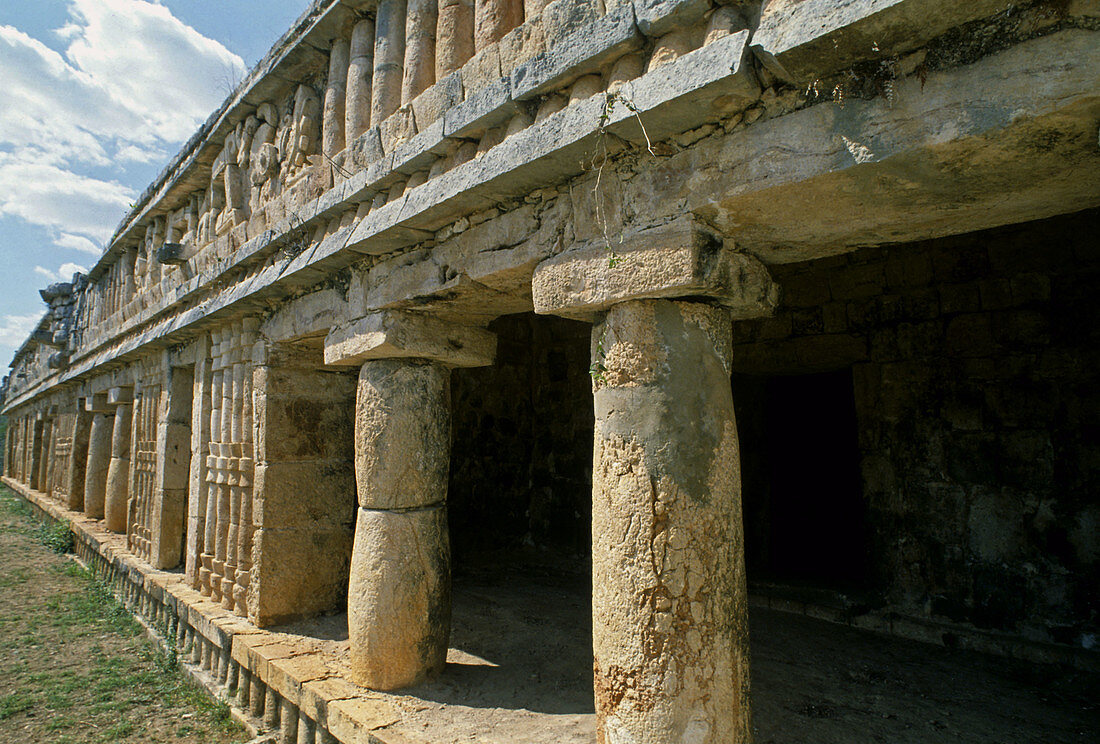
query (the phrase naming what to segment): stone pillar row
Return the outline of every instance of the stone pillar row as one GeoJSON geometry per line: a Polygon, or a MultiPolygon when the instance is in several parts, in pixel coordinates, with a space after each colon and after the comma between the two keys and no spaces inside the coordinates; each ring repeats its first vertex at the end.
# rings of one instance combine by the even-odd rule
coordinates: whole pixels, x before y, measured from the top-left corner
{"type": "MultiPolygon", "coordinates": [[[[458,70],[477,52],[495,43],[524,20],[525,4],[523,0],[379,0],[374,17],[361,20],[351,29],[349,34],[332,40],[324,105],[322,151],[332,158],[372,126],[376,126],[439,80],[458,70]]],[[[545,3],[541,0],[527,0],[527,13],[538,13],[545,3]]]]}
{"type": "Polygon", "coordinates": [[[245,319],[211,333],[211,390],[209,442],[206,460],[206,510],[199,576],[199,591],[239,614],[245,615],[251,567],[251,551],[254,528],[252,522],[252,488],[254,475],[252,411],[252,377],[251,350],[257,334],[258,319],[245,319]]]}
{"type": "Polygon", "coordinates": [[[332,330],[326,340],[325,364],[337,366],[361,366],[357,385],[354,438],[358,507],[348,590],[348,620],[352,677],[358,684],[389,691],[417,684],[438,675],[445,663],[450,629],[450,556],[446,502],[451,440],[450,368],[491,365],[495,354],[495,336],[480,328],[449,325],[417,313],[386,312],[373,314],[332,330]]]}

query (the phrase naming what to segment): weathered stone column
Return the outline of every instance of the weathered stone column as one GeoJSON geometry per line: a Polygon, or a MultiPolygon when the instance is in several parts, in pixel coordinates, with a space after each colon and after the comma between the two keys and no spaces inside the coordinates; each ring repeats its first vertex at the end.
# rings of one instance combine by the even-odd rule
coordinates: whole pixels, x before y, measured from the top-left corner
{"type": "Polygon", "coordinates": [[[437,0],[408,0],[407,8],[404,71],[402,89],[402,105],[410,103],[415,97],[435,82],[435,57],[436,31],[438,7],[437,0]]]}
{"type": "Polygon", "coordinates": [[[523,22],[523,0],[475,0],[475,29],[474,34],[475,46],[478,51],[501,39],[508,32],[523,22]]]}
{"type": "Polygon", "coordinates": [[[322,153],[331,158],[340,153],[345,146],[346,87],[348,81],[349,59],[349,40],[345,38],[337,38],[332,41],[329,60],[329,70],[323,104],[322,131],[322,153]]]}
{"type": "Polygon", "coordinates": [[[406,0],[380,0],[376,12],[376,28],[374,54],[374,74],[372,85],[371,122],[375,127],[397,110],[401,103],[401,95],[405,42],[406,8],[406,0]]]}
{"type": "Polygon", "coordinates": [[[84,513],[88,518],[99,519],[104,518],[107,477],[111,454],[111,443],[113,431],[113,408],[107,404],[107,393],[100,393],[87,400],[86,409],[93,414],[89,438],[89,443],[84,490],[84,513]]]}
{"type": "Polygon", "coordinates": [[[343,365],[362,363],[357,390],[355,426],[355,469],[359,504],[348,592],[348,616],[352,676],[357,683],[376,689],[392,690],[415,685],[440,673],[445,662],[450,628],[450,555],[446,510],[451,428],[449,369],[454,366],[485,366],[493,361],[496,338],[482,329],[450,326],[419,314],[394,312],[374,314],[333,330],[326,340],[325,363],[343,365]]]}
{"type": "Polygon", "coordinates": [[[204,595],[211,596],[220,588],[215,586],[214,567],[219,495],[220,486],[216,483],[219,470],[218,455],[220,451],[222,395],[224,372],[221,359],[223,344],[223,332],[214,330],[211,334],[211,379],[209,436],[206,474],[206,510],[204,522],[204,536],[199,568],[200,590],[204,595]]]}
{"type": "Polygon", "coordinates": [[[241,491],[239,510],[239,524],[236,548],[236,583],[233,593],[235,610],[239,615],[248,616],[247,600],[252,562],[252,552],[255,528],[253,521],[253,505],[255,469],[253,395],[252,347],[256,339],[259,323],[257,318],[247,318],[242,321],[241,350],[241,385],[240,400],[241,438],[241,455],[239,470],[239,487],[241,491]]]}
{"type": "Polygon", "coordinates": [[[126,533],[129,489],[131,437],[131,428],[133,413],[132,392],[129,388],[117,387],[111,389],[108,394],[108,401],[115,409],[110,461],[107,474],[104,517],[106,529],[118,533],[126,533]]]}
{"type": "Polygon", "coordinates": [[[82,511],[84,507],[84,489],[91,422],[91,416],[85,409],[84,402],[80,401],[74,420],[72,435],[72,447],[67,476],[68,480],[67,495],[68,495],[67,508],[74,511],[82,511]]]}
{"type": "Polygon", "coordinates": [[[772,313],[778,295],[762,264],[727,247],[705,227],[687,217],[668,225],[627,235],[613,262],[604,248],[568,251],[538,266],[533,281],[536,311],[593,319],[592,352],[595,423],[592,520],[594,689],[599,743],[648,744],[689,741],[704,744],[750,741],[747,593],[745,581],[738,446],[730,383],[731,319],[772,313]],[[658,298],[679,296],[708,299],[685,302],[658,298]]]}
{"type": "Polygon", "coordinates": [[[448,74],[459,69],[474,55],[474,15],[473,0],[439,0],[435,52],[435,80],[440,80],[448,74]]]}
{"type": "Polygon", "coordinates": [[[360,21],[353,27],[349,50],[349,64],[347,74],[345,111],[345,136],[347,145],[351,143],[370,128],[371,91],[374,61],[375,27],[374,20],[368,18],[360,21]]]}

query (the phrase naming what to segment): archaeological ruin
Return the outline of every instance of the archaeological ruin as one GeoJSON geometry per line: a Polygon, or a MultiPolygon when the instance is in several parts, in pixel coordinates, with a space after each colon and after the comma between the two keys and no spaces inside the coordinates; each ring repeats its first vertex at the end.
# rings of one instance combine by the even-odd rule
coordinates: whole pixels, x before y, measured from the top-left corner
{"type": "Polygon", "coordinates": [[[461,728],[460,695],[416,696],[432,680],[476,679],[477,660],[455,634],[576,636],[584,646],[580,674],[562,672],[555,685],[594,702],[594,715],[518,703],[493,721],[501,741],[703,744],[750,741],[748,605],[800,612],[874,632],[1085,670],[1100,670],[1100,377],[1100,4],[1091,0],[316,0],[139,198],[89,273],[41,291],[48,309],[14,358],[3,388],[4,482],[53,518],[71,522],[78,554],[241,708],[292,744],[445,741],[437,722],[461,728]],[[513,597],[511,626],[482,611],[494,593],[513,597]],[[583,587],[577,603],[550,598],[564,585],[583,587]]]}

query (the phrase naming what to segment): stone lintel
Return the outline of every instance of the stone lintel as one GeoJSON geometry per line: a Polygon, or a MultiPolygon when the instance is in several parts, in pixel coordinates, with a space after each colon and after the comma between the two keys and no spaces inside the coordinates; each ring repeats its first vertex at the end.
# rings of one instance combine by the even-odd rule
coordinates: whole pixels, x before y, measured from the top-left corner
{"type": "Polygon", "coordinates": [[[100,393],[95,393],[85,399],[85,411],[92,413],[109,413],[113,411],[113,405],[109,403],[109,393],[104,392],[100,393]]]}
{"type": "Polygon", "coordinates": [[[493,365],[497,345],[495,335],[481,328],[453,324],[422,313],[407,311],[383,311],[369,314],[343,325],[332,328],[325,341],[324,356],[326,365],[354,366],[369,360],[393,358],[416,358],[435,361],[450,367],[480,367],[493,365]]]}
{"type": "Polygon", "coordinates": [[[117,386],[109,389],[107,393],[107,404],[112,406],[131,403],[133,400],[133,386],[117,386]]]}
{"type": "Polygon", "coordinates": [[[689,214],[664,225],[635,231],[619,240],[612,236],[609,246],[603,242],[566,251],[539,264],[532,278],[535,313],[587,320],[621,302],[642,299],[700,298],[728,308],[734,320],[772,315],[778,303],[778,289],[765,266],[755,257],[734,251],[722,238],[689,214]]]}

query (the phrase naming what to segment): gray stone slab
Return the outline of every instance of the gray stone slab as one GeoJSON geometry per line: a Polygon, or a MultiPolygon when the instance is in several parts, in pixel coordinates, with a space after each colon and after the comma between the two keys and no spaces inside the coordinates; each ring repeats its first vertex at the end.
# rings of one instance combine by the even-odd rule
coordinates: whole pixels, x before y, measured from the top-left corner
{"type": "Polygon", "coordinates": [[[602,66],[629,51],[639,48],[644,41],[635,24],[633,6],[624,5],[588,24],[568,37],[560,39],[546,51],[529,60],[512,71],[511,78],[512,97],[516,100],[523,100],[549,92],[584,74],[598,70],[602,66]]]}

